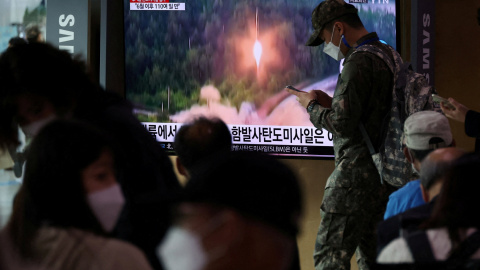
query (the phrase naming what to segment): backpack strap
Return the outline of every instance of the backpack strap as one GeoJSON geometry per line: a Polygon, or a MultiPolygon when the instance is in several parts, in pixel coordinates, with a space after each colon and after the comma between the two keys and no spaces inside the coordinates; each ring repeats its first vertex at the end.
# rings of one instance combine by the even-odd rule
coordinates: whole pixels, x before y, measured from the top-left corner
{"type": "Polygon", "coordinates": [[[431,247],[430,242],[427,235],[425,231],[419,231],[409,235],[409,236],[405,238],[407,242],[408,246],[413,257],[415,262],[419,262],[424,263],[429,262],[433,262],[436,260],[433,254],[431,247]]]}
{"type": "Polygon", "coordinates": [[[470,258],[480,247],[480,230],[478,230],[472,234],[466,239],[460,243],[459,247],[451,254],[447,260],[447,262],[449,269],[458,269],[462,265],[466,263],[470,258]]]}
{"type": "Polygon", "coordinates": [[[377,56],[385,62],[390,70],[394,75],[397,71],[395,60],[395,58],[400,59],[398,55],[398,57],[394,57],[395,54],[399,54],[390,46],[386,46],[390,51],[392,55],[389,55],[388,53],[381,49],[377,46],[370,44],[366,44],[356,49],[352,54],[358,52],[368,52],[377,56]]]}
{"type": "MultiPolygon", "coordinates": [[[[365,128],[364,124],[360,121],[359,125],[358,126],[363,137],[365,142],[366,142],[368,148],[371,156],[375,155],[376,153],[375,149],[371,140],[365,128]]],[[[381,171],[378,170],[380,169],[376,166],[380,176],[380,179],[382,186],[384,182],[383,179],[383,175],[381,171]]]]}

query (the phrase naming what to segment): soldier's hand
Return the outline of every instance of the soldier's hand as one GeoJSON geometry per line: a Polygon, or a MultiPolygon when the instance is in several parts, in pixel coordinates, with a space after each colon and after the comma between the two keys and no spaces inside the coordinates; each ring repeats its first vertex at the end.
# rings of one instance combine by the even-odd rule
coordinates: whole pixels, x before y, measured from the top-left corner
{"type": "Polygon", "coordinates": [[[455,108],[456,109],[452,109],[448,107],[443,105],[443,103],[440,103],[441,108],[444,113],[447,117],[460,122],[464,123],[465,121],[466,115],[469,110],[467,107],[454,100],[453,98],[448,98],[448,100],[455,108]]]}
{"type": "Polygon", "coordinates": [[[305,108],[307,107],[309,102],[313,99],[317,99],[317,96],[315,92],[314,91],[306,92],[299,92],[286,88],[286,91],[293,95],[294,95],[297,97],[297,101],[305,108]]]}
{"type": "Polygon", "coordinates": [[[321,90],[313,90],[310,92],[314,92],[316,94],[316,98],[318,102],[322,107],[327,108],[331,108],[332,100],[332,96],[331,98],[328,94],[321,90]]]}

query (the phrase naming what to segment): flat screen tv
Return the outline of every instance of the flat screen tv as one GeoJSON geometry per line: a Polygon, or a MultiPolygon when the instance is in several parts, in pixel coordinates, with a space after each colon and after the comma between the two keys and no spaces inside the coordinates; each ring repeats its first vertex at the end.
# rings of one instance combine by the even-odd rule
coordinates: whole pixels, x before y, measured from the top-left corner
{"type": "MultiPolygon", "coordinates": [[[[201,116],[221,118],[229,127],[232,135],[234,151],[259,151],[278,156],[333,159],[332,134],[325,130],[317,129],[312,125],[305,109],[284,88],[287,84],[303,90],[322,89],[332,96],[342,64],[323,53],[323,46],[309,47],[304,45],[312,32],[311,12],[321,2],[317,0],[190,0],[178,1],[146,0],[124,0],[125,80],[125,95],[134,105],[134,112],[145,127],[170,153],[174,153],[173,144],[174,136],[182,124],[201,116]]],[[[345,0],[356,6],[367,30],[377,32],[381,40],[396,48],[397,42],[396,0],[345,0]]]]}

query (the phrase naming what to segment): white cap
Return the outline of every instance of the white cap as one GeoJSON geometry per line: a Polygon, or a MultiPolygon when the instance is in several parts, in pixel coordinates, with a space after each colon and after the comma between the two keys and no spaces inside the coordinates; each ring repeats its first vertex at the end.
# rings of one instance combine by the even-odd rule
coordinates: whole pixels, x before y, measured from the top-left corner
{"type": "Polygon", "coordinates": [[[443,114],[433,111],[420,111],[409,116],[404,123],[404,128],[405,142],[407,147],[414,150],[425,150],[441,148],[451,145],[453,139],[448,120],[443,114]]]}

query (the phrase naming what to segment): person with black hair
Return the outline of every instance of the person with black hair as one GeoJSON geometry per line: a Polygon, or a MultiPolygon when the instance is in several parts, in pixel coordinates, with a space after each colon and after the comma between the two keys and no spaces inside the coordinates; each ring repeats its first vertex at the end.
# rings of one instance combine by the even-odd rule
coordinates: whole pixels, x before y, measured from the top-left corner
{"type": "Polygon", "coordinates": [[[170,223],[169,204],[165,199],[179,192],[181,188],[168,155],[132,113],[132,107],[130,103],[111,92],[105,91],[89,78],[84,62],[72,57],[68,52],[59,50],[48,44],[42,43],[33,43],[8,48],[0,57],[0,148],[9,149],[18,145],[18,126],[29,138],[34,138],[44,125],[58,118],[78,119],[90,123],[109,134],[114,145],[120,150],[119,157],[123,163],[123,172],[118,179],[121,185],[126,201],[119,223],[114,232],[115,236],[135,244],[145,253],[154,269],[163,269],[155,254],[155,248],[165,233],[170,223]]]}
{"type": "Polygon", "coordinates": [[[13,37],[9,40],[8,45],[10,47],[12,47],[17,45],[26,44],[27,42],[26,40],[20,37],[13,37]]]}
{"type": "Polygon", "coordinates": [[[192,170],[210,156],[218,152],[227,152],[231,151],[232,143],[232,138],[229,130],[226,124],[219,118],[211,118],[201,117],[184,124],[176,134],[174,142],[174,149],[177,155],[176,164],[179,173],[189,178],[192,174],[192,170]]]}
{"type": "MultiPolygon", "coordinates": [[[[183,175],[189,179],[197,174],[198,170],[204,170],[209,167],[220,166],[216,163],[211,163],[211,157],[229,153],[232,147],[232,137],[227,125],[220,118],[215,118],[199,117],[183,125],[177,133],[175,137],[174,146],[175,151],[178,156],[176,160],[176,165],[179,173],[183,175]]],[[[294,247],[293,259],[289,270],[295,270],[300,269],[300,263],[299,261],[298,246],[295,241],[294,247]]],[[[240,163],[238,166],[241,167],[240,163]]]]}
{"type": "Polygon", "coordinates": [[[431,218],[420,226],[422,230],[396,239],[383,249],[377,260],[380,263],[406,263],[425,264],[443,261],[448,268],[443,269],[459,269],[472,259],[480,260],[480,215],[476,214],[480,203],[478,192],[480,185],[477,176],[480,163],[480,156],[472,152],[461,157],[454,162],[450,170],[446,175],[442,189],[435,204],[431,218]]]}
{"type": "Polygon", "coordinates": [[[21,269],[29,266],[52,270],[69,269],[151,269],[143,253],[136,247],[126,242],[113,239],[109,237],[116,224],[122,210],[125,200],[117,179],[116,173],[121,166],[116,159],[117,152],[110,143],[110,138],[100,131],[85,123],[73,121],[57,120],[43,128],[31,143],[27,157],[28,163],[26,167],[24,181],[14,200],[13,213],[5,229],[1,232],[3,261],[10,262],[1,269],[21,269]]]}
{"type": "Polygon", "coordinates": [[[360,269],[369,269],[368,265],[374,262],[376,255],[375,226],[382,219],[388,196],[395,189],[388,184],[382,184],[381,179],[359,127],[363,126],[373,145],[378,146],[384,138],[381,133],[383,120],[390,112],[394,77],[385,60],[376,54],[359,50],[364,46],[371,46],[383,52],[393,60],[392,48],[381,42],[379,36],[374,32],[368,32],[359,17],[357,7],[342,0],[324,0],[312,11],[312,23],[314,31],[307,42],[306,46],[318,46],[323,44],[323,51],[337,61],[344,59],[343,69],[339,76],[333,98],[321,90],[314,90],[304,93],[286,89],[290,93],[296,95],[299,102],[306,110],[313,125],[319,129],[325,129],[332,133],[335,158],[335,168],[327,181],[320,210],[321,220],[315,244],[314,259],[315,269],[350,269],[350,262],[354,252],[360,269]]]}
{"type": "Polygon", "coordinates": [[[185,186],[184,194],[174,211],[176,221],[159,247],[158,253],[168,270],[185,270],[189,269],[208,270],[218,269],[239,270],[289,270],[295,255],[295,245],[300,226],[302,210],[302,193],[296,176],[288,167],[272,157],[250,152],[218,152],[205,158],[208,163],[216,166],[204,166],[195,172],[185,186]]]}

